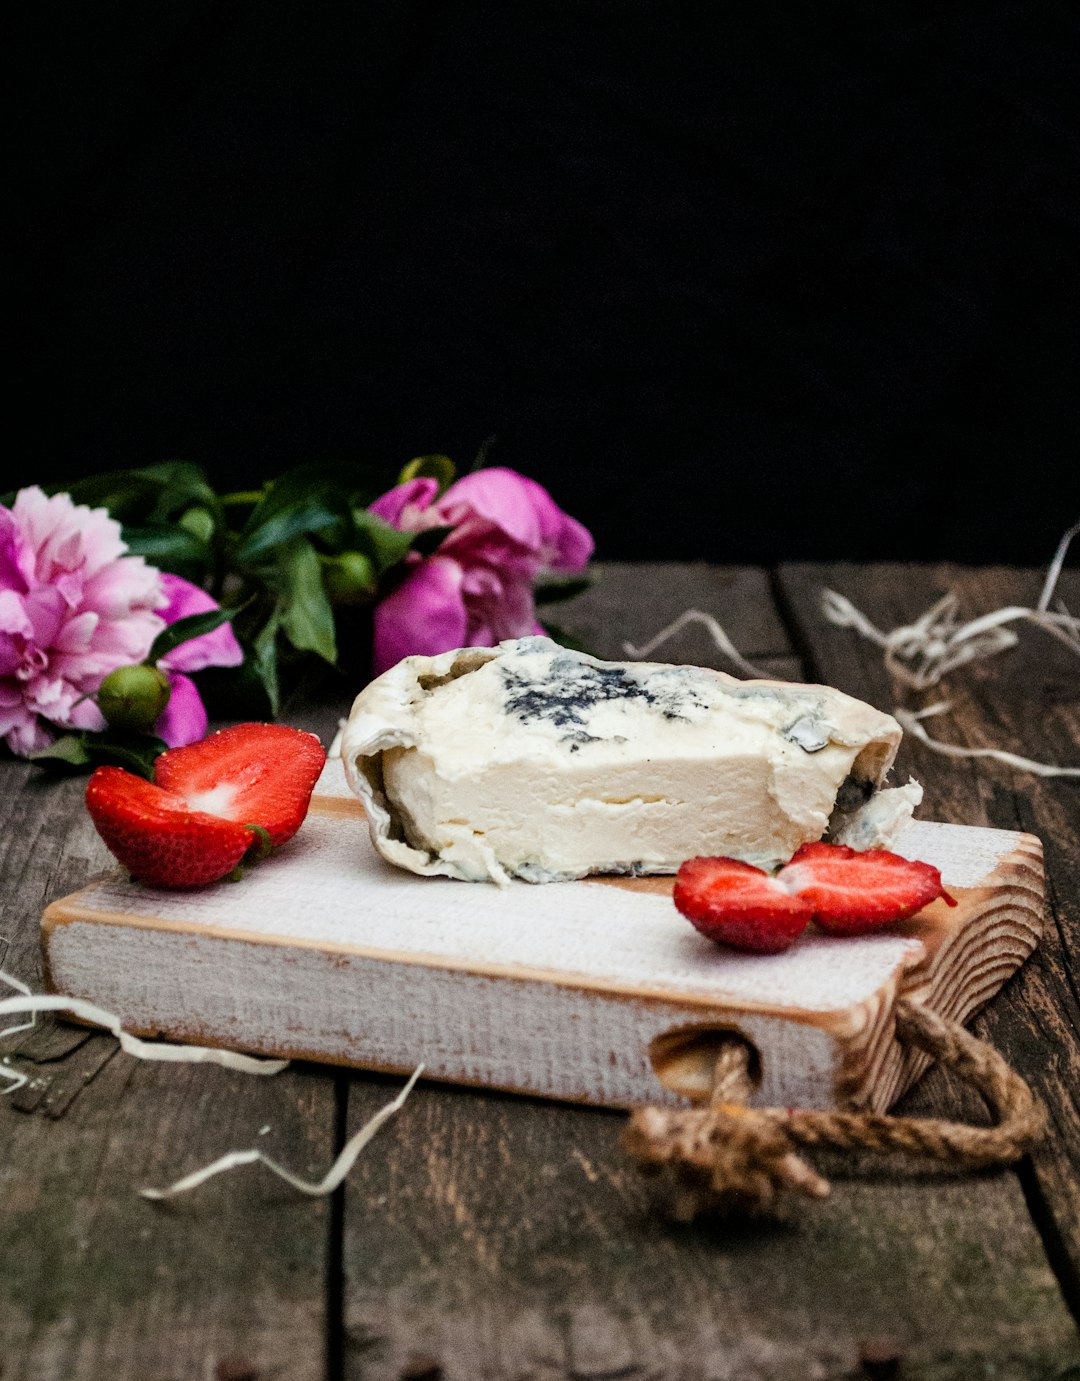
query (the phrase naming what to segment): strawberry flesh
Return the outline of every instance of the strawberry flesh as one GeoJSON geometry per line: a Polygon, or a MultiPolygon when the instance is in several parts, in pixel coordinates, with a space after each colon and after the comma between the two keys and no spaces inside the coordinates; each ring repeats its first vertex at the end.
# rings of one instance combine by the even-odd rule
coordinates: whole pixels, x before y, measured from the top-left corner
{"type": "Polygon", "coordinates": [[[814,923],[827,934],[860,935],[913,915],[941,896],[952,906],[955,902],[943,889],[939,870],[928,864],[906,859],[887,850],[876,849],[860,852],[843,845],[823,843],[803,844],[779,875],[812,905],[814,923]]]}
{"type": "Polygon", "coordinates": [[[281,725],[242,724],[215,734],[195,744],[165,752],[156,760],[156,785],[116,767],[100,767],[90,778],[85,796],[89,812],[106,845],[133,875],[145,882],[163,887],[192,887],[219,880],[231,872],[254,843],[266,848],[283,844],[295,834],[306,815],[312,792],[326,757],[316,736],[281,725]]]}
{"type": "Polygon", "coordinates": [[[734,859],[698,857],[688,860],[679,869],[673,895],[676,907],[699,931],[710,939],[743,950],[772,953],[786,949],[802,934],[811,919],[812,907],[801,898],[788,892],[777,878],[752,865],[734,859]]]}
{"type": "Polygon", "coordinates": [[[941,896],[950,906],[957,903],[943,889],[939,871],[928,864],[908,860],[886,850],[857,851],[841,844],[813,843],[803,845],[775,876],[744,862],[728,858],[693,858],[680,867],[674,890],[675,905],[699,931],[714,940],[737,948],[762,952],[778,952],[791,946],[811,921],[828,934],[849,936],[869,933],[898,920],[906,919],[941,896]]]}
{"type": "Polygon", "coordinates": [[[296,833],[308,810],[311,794],[325,761],[325,752],[316,736],[284,725],[253,723],[226,728],[194,744],[164,752],[155,763],[155,780],[159,786],[183,798],[191,807],[240,824],[256,824],[267,830],[272,846],[280,846],[296,833]]]}
{"type": "Polygon", "coordinates": [[[254,832],[242,825],[192,808],[181,798],[122,769],[104,765],[91,774],[85,798],[91,818],[108,848],[133,875],[148,884],[174,888],[192,887],[219,880],[235,868],[255,839],[254,832]]]}

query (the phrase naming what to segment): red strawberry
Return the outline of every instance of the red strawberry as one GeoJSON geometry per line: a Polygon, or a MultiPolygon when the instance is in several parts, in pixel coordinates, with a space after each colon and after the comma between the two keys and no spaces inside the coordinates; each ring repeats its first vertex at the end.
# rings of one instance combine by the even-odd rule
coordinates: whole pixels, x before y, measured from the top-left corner
{"type": "Polygon", "coordinates": [[[157,786],[116,767],[98,768],[87,785],[86,802],[92,818],[107,846],[131,872],[145,882],[166,887],[191,887],[218,880],[231,872],[253,843],[261,839],[266,846],[282,844],[294,835],[305,816],[325,755],[316,736],[283,726],[247,723],[219,732],[198,743],[161,754],[156,763],[157,786]]]}
{"type": "Polygon", "coordinates": [[[939,870],[928,864],[906,859],[887,850],[877,849],[859,852],[841,844],[807,843],[800,848],[778,876],[812,906],[815,925],[832,935],[860,935],[874,931],[892,922],[908,918],[940,896],[953,906],[957,903],[943,889],[939,870]]]}
{"type": "Polygon", "coordinates": [[[910,861],[885,850],[856,851],[844,845],[812,843],[801,846],[790,862],[775,875],[731,858],[694,858],[680,867],[674,890],[675,905],[705,936],[737,948],[773,953],[788,948],[802,933],[811,919],[825,932],[836,935],[861,935],[912,915],[940,896],[953,906],[957,903],[943,890],[939,871],[928,864],[910,861]]]}
{"type": "Polygon", "coordinates": [[[159,786],[182,797],[192,809],[244,824],[257,824],[268,832],[272,846],[283,844],[295,834],[306,815],[312,791],[325,761],[325,752],[316,736],[283,725],[248,723],[224,729],[192,745],[164,752],[155,763],[155,780],[159,786]]]}
{"type": "Polygon", "coordinates": [[[86,803],[92,819],[108,848],[130,872],[148,884],[169,887],[190,887],[219,880],[233,870],[256,839],[256,830],[192,808],[181,798],[118,767],[104,766],[94,771],[87,786],[86,803]]]}
{"type": "Polygon", "coordinates": [[[676,906],[702,934],[713,940],[741,949],[762,952],[779,952],[789,947],[805,930],[811,918],[813,908],[801,898],[789,893],[779,879],[750,864],[729,858],[697,857],[683,863],[678,872],[673,897],[676,906]]]}

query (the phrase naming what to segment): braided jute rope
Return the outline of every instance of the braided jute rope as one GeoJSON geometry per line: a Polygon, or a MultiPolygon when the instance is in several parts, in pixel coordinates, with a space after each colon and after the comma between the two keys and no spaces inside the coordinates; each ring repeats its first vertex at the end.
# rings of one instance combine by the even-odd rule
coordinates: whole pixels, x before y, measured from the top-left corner
{"type": "Polygon", "coordinates": [[[795,1146],[823,1146],[844,1150],[907,1154],[969,1169],[1014,1162],[1037,1142],[1044,1129],[1044,1114],[1029,1088],[994,1048],[975,1038],[964,1027],[911,1000],[901,999],[896,1006],[896,1038],[917,1047],[982,1093],[997,1121],[984,1128],[942,1120],[895,1117],[872,1112],[792,1111],[781,1108],[754,1109],[745,1106],[752,1092],[749,1047],[737,1037],[724,1043],[715,1063],[712,1095],[708,1105],[684,1111],[649,1107],[633,1111],[623,1142],[643,1172],[669,1172],[676,1186],[675,1217],[688,1221],[704,1210],[759,1213],[772,1207],[785,1190],[822,1198],[830,1185],[795,1152],[795,1146]]]}

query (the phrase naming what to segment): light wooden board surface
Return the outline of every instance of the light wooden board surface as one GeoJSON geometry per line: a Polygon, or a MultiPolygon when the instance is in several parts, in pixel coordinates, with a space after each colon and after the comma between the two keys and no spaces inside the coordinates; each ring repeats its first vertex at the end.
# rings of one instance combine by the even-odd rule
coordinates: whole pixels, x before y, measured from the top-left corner
{"type": "Polygon", "coordinates": [[[1040,845],[1028,834],[927,823],[910,824],[897,847],[938,867],[960,903],[955,909],[938,902],[897,930],[849,940],[809,933],[782,955],[746,955],[709,943],[680,917],[670,901],[671,879],[597,880],[505,888],[411,875],[378,859],[355,801],[342,795],[339,764],[331,763],[302,834],[239,882],[179,893],[147,888],[116,871],[47,908],[42,931],[50,987],[115,1010],[132,1029],[266,1053],[400,1072],[422,1062],[431,1078],[611,1106],[675,1101],[708,1092],[710,1033],[734,1027],[753,1044],[761,1060],[760,1104],[887,1107],[921,1067],[904,1058],[892,1038],[892,1012],[898,994],[915,993],[943,1011],[963,1018],[995,992],[1036,944],[1043,904],[1040,845]]]}

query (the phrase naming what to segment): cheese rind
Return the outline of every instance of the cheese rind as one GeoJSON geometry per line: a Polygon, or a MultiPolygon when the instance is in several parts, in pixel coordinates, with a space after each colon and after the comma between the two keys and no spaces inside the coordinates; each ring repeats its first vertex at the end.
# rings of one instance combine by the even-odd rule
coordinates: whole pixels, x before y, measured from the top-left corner
{"type": "MultiPolygon", "coordinates": [[[[903,731],[892,717],[829,687],[740,680],[698,667],[603,662],[537,637],[405,660],[366,687],[355,701],[340,747],[348,781],[364,805],[374,845],[387,860],[415,872],[505,883],[512,876],[540,883],[603,872],[668,873],[696,854],[726,854],[770,868],[787,859],[801,843],[840,831],[847,816],[862,817],[893,761],[903,731]]],[[[879,813],[891,831],[910,816],[912,792],[879,813]]],[[[877,829],[873,818],[861,831],[868,836],[877,829]]]]}

